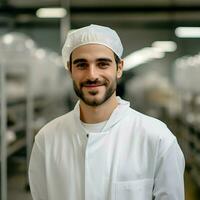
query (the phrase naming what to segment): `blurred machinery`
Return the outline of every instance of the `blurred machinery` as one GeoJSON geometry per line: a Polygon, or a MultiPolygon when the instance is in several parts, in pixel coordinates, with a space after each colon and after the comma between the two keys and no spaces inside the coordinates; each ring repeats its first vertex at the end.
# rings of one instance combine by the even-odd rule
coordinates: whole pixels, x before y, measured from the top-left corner
{"type": "Polygon", "coordinates": [[[182,108],[181,112],[179,116],[179,128],[181,131],[182,145],[184,145],[184,152],[186,157],[187,163],[191,171],[191,174],[196,181],[200,188],[200,81],[199,77],[200,71],[200,53],[196,55],[184,57],[177,59],[174,65],[174,82],[178,92],[181,98],[182,108]]]}
{"type": "Polygon", "coordinates": [[[38,48],[34,41],[25,34],[16,32],[12,32],[0,37],[0,79],[1,83],[0,90],[0,104],[1,135],[0,139],[1,145],[0,153],[1,157],[0,161],[1,171],[1,191],[2,199],[6,199],[7,171],[7,157],[12,155],[23,147],[26,147],[26,151],[27,163],[28,163],[33,141],[34,135],[45,123],[68,110],[65,103],[67,88],[69,79],[66,78],[67,74],[63,66],[61,58],[57,53],[49,50],[38,48]]]}

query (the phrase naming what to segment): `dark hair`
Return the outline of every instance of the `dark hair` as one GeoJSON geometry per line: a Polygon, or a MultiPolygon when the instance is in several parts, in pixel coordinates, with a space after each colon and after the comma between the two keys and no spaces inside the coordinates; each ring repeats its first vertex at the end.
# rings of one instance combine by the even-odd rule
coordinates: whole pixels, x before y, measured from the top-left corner
{"type": "Polygon", "coordinates": [[[115,61],[117,65],[120,63],[121,59],[114,53],[114,55],[115,61]]]}
{"type": "MultiPolygon", "coordinates": [[[[119,64],[121,60],[116,54],[117,53],[112,52],[114,53],[114,57],[117,67],[118,70],[118,64],[119,64]]],[[[69,69],[71,72],[72,62],[72,53],[70,54],[69,63],[69,69]]]]}
{"type": "Polygon", "coordinates": [[[114,52],[115,63],[116,62],[117,68],[118,70],[118,64],[119,64],[121,60],[114,52]]]}
{"type": "Polygon", "coordinates": [[[72,54],[71,52],[69,59],[69,69],[71,72],[72,62],[72,54]]]}

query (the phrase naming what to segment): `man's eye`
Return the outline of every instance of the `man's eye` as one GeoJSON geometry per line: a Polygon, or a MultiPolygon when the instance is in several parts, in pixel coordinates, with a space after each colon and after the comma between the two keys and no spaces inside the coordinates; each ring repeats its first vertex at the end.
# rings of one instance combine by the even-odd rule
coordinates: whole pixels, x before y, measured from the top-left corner
{"type": "Polygon", "coordinates": [[[98,66],[102,68],[105,68],[109,66],[109,63],[107,62],[102,62],[98,63],[98,66]]]}
{"type": "Polygon", "coordinates": [[[80,63],[76,65],[76,67],[82,69],[87,67],[87,64],[85,63],[80,63]]]}

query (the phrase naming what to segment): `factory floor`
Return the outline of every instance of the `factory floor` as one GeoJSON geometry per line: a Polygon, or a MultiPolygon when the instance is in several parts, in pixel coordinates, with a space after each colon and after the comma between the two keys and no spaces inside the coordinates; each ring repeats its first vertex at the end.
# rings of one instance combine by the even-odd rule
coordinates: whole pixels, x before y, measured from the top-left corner
{"type": "Polygon", "coordinates": [[[7,200],[32,200],[29,189],[28,190],[27,183],[27,167],[25,159],[11,159],[13,160],[8,160],[8,189],[7,200]]]}
{"type": "MultiPolygon", "coordinates": [[[[9,163],[8,174],[8,200],[32,200],[30,193],[30,192],[26,190],[27,181],[26,170],[26,165],[24,161],[21,161],[16,164],[16,162],[14,163],[9,163]]],[[[185,176],[185,184],[186,196],[185,200],[199,200],[200,198],[200,190],[197,186],[196,184],[191,177],[188,171],[186,169],[185,176]]]]}

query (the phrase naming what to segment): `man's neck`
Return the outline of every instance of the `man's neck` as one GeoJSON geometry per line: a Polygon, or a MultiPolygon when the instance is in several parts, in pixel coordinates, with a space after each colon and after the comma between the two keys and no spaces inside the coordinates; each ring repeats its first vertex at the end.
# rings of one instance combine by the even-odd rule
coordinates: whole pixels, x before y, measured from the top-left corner
{"type": "Polygon", "coordinates": [[[101,105],[94,107],[96,106],[91,106],[87,105],[82,101],[80,101],[80,117],[83,122],[88,123],[92,123],[90,124],[102,122],[108,120],[114,109],[117,107],[118,103],[117,99],[115,95],[114,95],[105,102],[101,105]]]}

